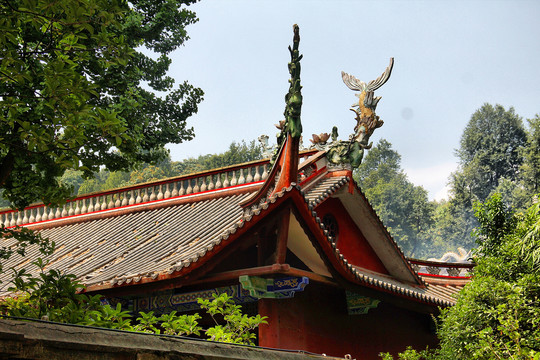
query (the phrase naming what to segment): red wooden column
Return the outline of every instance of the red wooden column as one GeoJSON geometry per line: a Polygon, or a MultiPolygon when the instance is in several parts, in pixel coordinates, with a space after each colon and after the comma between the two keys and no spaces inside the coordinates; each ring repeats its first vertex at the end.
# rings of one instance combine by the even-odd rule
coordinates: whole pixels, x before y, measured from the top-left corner
{"type": "MultiPolygon", "coordinates": [[[[305,301],[312,301],[306,297],[302,300],[295,297],[287,299],[259,299],[258,304],[258,308],[260,316],[267,316],[267,320],[268,324],[263,324],[259,326],[259,346],[283,349],[296,350],[310,350],[309,337],[314,334],[306,326],[306,316],[305,301]]],[[[324,312],[324,308],[319,310],[324,312]]]]}
{"type": "Polygon", "coordinates": [[[279,348],[280,344],[280,340],[279,337],[280,333],[279,324],[279,313],[277,305],[275,299],[258,299],[258,313],[262,316],[266,316],[268,324],[264,324],[260,325],[258,329],[259,335],[259,346],[266,347],[275,348],[279,348]]]}

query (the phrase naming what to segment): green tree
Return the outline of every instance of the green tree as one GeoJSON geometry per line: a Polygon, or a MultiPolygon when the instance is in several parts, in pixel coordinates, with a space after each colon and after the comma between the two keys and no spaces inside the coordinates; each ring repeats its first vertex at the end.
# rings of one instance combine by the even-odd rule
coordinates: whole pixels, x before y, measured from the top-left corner
{"type": "Polygon", "coordinates": [[[67,169],[82,170],[87,178],[103,165],[110,170],[128,170],[136,162],[151,162],[161,159],[166,155],[163,146],[168,143],[178,143],[193,138],[193,130],[186,126],[186,119],[197,110],[197,104],[202,100],[202,91],[186,83],[174,88],[174,80],[166,75],[171,60],[166,55],[184,43],[187,38],[185,27],[197,21],[195,14],[182,6],[195,0],[134,0],[127,2],[119,0],[62,0],[55,2],[43,0],[4,0],[0,4],[0,135],[0,187],[4,190],[3,195],[16,207],[20,208],[38,199],[48,202],[60,202],[72,192],[68,185],[60,183],[59,179],[67,169]],[[155,60],[139,51],[142,46],[156,53],[155,60]],[[166,93],[161,97],[155,96],[154,90],[166,93]]]}
{"type": "Polygon", "coordinates": [[[129,183],[132,184],[146,183],[147,182],[155,181],[169,177],[163,168],[155,165],[149,165],[139,170],[135,170],[130,174],[129,183]]]}
{"type": "MultiPolygon", "coordinates": [[[[456,305],[443,311],[437,333],[440,341],[440,348],[429,351],[419,351],[409,350],[399,355],[401,359],[435,359],[439,360],[482,359],[540,359],[540,203],[533,204],[523,213],[515,214],[507,208],[498,193],[483,203],[476,203],[475,210],[480,225],[475,231],[478,247],[475,253],[476,266],[472,280],[459,294],[456,305]]],[[[390,355],[385,355],[384,359],[392,359],[390,355]]]]}
{"type": "Polygon", "coordinates": [[[5,208],[9,208],[10,206],[10,202],[3,197],[3,189],[0,189],[0,209],[5,208]]]}
{"type": "Polygon", "coordinates": [[[469,250],[474,247],[475,241],[472,235],[472,231],[478,226],[478,222],[474,215],[472,207],[473,197],[467,177],[463,173],[458,171],[451,175],[451,180],[450,197],[448,201],[444,201],[438,204],[433,228],[431,232],[433,243],[439,245],[442,252],[453,251],[460,247],[469,250]]]}
{"type": "Polygon", "coordinates": [[[501,178],[498,185],[493,192],[501,195],[501,199],[507,206],[511,207],[516,210],[524,210],[531,204],[532,198],[533,193],[528,190],[525,186],[524,181],[522,174],[520,174],[520,179],[517,181],[512,181],[505,178],[501,178]]]}
{"type": "Polygon", "coordinates": [[[444,253],[450,251],[455,251],[460,247],[470,251],[474,246],[474,239],[471,234],[477,223],[470,209],[460,206],[451,198],[450,200],[444,200],[438,203],[435,210],[434,222],[430,232],[430,240],[427,245],[433,249],[429,255],[438,259],[444,253]]]}
{"type": "Polygon", "coordinates": [[[79,187],[76,194],[80,196],[85,194],[107,190],[121,187],[125,186],[129,184],[130,176],[131,172],[115,171],[109,171],[105,169],[101,169],[101,170],[93,175],[93,177],[85,180],[81,177],[82,182],[79,187]]]}
{"type": "Polygon", "coordinates": [[[262,323],[267,324],[266,317],[258,314],[254,316],[250,316],[242,313],[240,305],[235,304],[231,297],[225,293],[218,295],[213,294],[213,300],[203,299],[197,299],[200,306],[211,316],[216,325],[205,330],[209,340],[230,343],[255,345],[254,340],[257,336],[251,331],[256,329],[262,323]]]}
{"type": "Polygon", "coordinates": [[[398,244],[408,256],[417,257],[423,257],[435,250],[429,243],[429,230],[433,222],[435,204],[428,200],[427,191],[420,186],[413,185],[407,178],[400,165],[401,158],[399,154],[391,148],[391,144],[382,138],[377,145],[370,150],[356,173],[356,178],[371,204],[398,244]]]}
{"type": "Polygon", "coordinates": [[[474,240],[471,233],[478,223],[474,215],[473,204],[477,201],[483,201],[491,194],[497,191],[503,194],[505,201],[517,207],[524,206],[526,196],[519,185],[520,171],[523,161],[523,151],[526,141],[526,132],[521,119],[515,112],[513,108],[506,110],[500,105],[493,106],[486,103],[472,115],[461,137],[460,146],[456,151],[460,164],[458,170],[450,176],[450,199],[438,209],[433,234],[436,243],[444,243],[452,249],[463,247],[469,250],[474,246],[474,240]]]}
{"type": "Polygon", "coordinates": [[[470,206],[474,200],[484,201],[498,185],[501,178],[516,181],[519,175],[519,171],[523,161],[522,151],[526,142],[526,133],[521,118],[517,115],[512,107],[506,110],[500,105],[493,106],[486,103],[473,114],[461,137],[460,146],[456,153],[460,161],[460,168],[457,175],[452,180],[456,196],[470,197],[470,206]]]}
{"type": "Polygon", "coordinates": [[[533,119],[528,119],[529,127],[527,135],[527,144],[524,150],[524,161],[521,170],[521,174],[526,191],[530,194],[536,194],[540,192],[540,115],[536,115],[533,119]]]}
{"type": "Polygon", "coordinates": [[[171,161],[169,155],[153,164],[145,163],[138,165],[137,168],[130,172],[110,171],[102,169],[94,174],[92,178],[85,180],[81,177],[77,179],[75,175],[71,176],[69,171],[62,177],[62,181],[75,184],[81,182],[78,186],[78,195],[107,190],[119,187],[159,180],[170,177],[189,174],[247,162],[260,159],[262,158],[262,148],[254,141],[247,142],[243,141],[238,143],[233,141],[230,145],[228,150],[219,154],[212,154],[202,155],[196,158],[189,158],[182,161],[171,161]]]}
{"type": "Polygon", "coordinates": [[[91,193],[98,192],[104,190],[104,184],[97,178],[91,178],[86,180],[81,184],[81,185],[78,190],[78,195],[88,194],[91,193]]]}
{"type": "Polygon", "coordinates": [[[534,204],[525,213],[515,214],[507,209],[500,196],[497,194],[483,203],[479,203],[474,207],[480,224],[475,233],[478,243],[475,261],[478,263],[474,271],[475,275],[471,283],[460,293],[456,306],[445,311],[442,316],[442,323],[438,333],[441,340],[440,358],[469,359],[502,358],[531,359],[540,355],[540,204],[534,204]]]}
{"type": "Polygon", "coordinates": [[[103,187],[104,190],[112,189],[122,187],[127,185],[129,181],[130,175],[131,174],[127,172],[117,171],[112,171],[114,172],[110,172],[105,181],[103,187]]]}
{"type": "Polygon", "coordinates": [[[238,143],[233,141],[229,146],[228,150],[219,154],[212,154],[202,155],[197,158],[189,158],[179,162],[172,162],[172,172],[178,175],[187,174],[214,169],[247,162],[262,159],[262,147],[253,140],[247,143],[243,140],[238,143]]]}
{"type": "Polygon", "coordinates": [[[79,170],[67,169],[61,177],[59,181],[62,184],[64,184],[72,189],[72,195],[74,195],[78,193],[79,189],[84,182],[85,181],[83,177],[82,178],[83,172],[79,170]]]}

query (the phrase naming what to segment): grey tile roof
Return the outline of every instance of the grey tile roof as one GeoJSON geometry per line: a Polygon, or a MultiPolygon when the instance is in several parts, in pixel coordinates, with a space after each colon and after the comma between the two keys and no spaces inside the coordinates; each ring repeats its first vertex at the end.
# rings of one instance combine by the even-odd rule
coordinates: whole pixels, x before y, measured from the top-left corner
{"type": "MultiPolygon", "coordinates": [[[[243,216],[242,208],[237,204],[250,194],[244,194],[220,197],[145,211],[129,213],[117,216],[44,229],[41,234],[57,242],[57,249],[50,259],[49,267],[61,269],[74,274],[87,285],[110,283],[121,283],[125,281],[138,280],[143,276],[154,277],[163,272],[173,272],[194,262],[227,237],[230,231],[243,216]]],[[[19,256],[15,256],[3,264],[4,268],[29,266],[19,256]]],[[[27,259],[35,259],[39,254],[35,248],[27,254],[27,259]]],[[[2,280],[6,281],[6,274],[2,274],[2,280]]]]}
{"type": "Polygon", "coordinates": [[[322,202],[345,184],[349,182],[349,178],[345,176],[336,177],[324,178],[316,183],[313,187],[309,188],[305,193],[305,197],[311,206],[315,206],[322,202]]]}
{"type": "MultiPolygon", "coordinates": [[[[87,285],[109,285],[138,282],[143,278],[157,279],[158,275],[178,271],[197,261],[251,219],[268,209],[270,204],[294,189],[302,191],[299,186],[293,185],[247,211],[238,204],[249,197],[252,193],[232,195],[225,191],[218,196],[202,200],[137,212],[128,212],[120,215],[42,229],[42,235],[57,241],[57,249],[51,257],[49,266],[74,274],[87,285]]],[[[453,294],[459,290],[441,285],[422,287],[406,284],[391,277],[365,271],[348,263],[332,241],[326,236],[334,251],[334,255],[348,271],[352,279],[361,284],[440,306],[448,306],[454,303],[453,294]]],[[[346,175],[321,179],[302,193],[312,216],[325,233],[314,207],[330,196],[351,180],[346,175]]],[[[28,266],[29,260],[15,256],[8,262],[3,264],[5,268],[13,267],[17,269],[28,266]]],[[[39,255],[35,249],[27,254],[27,259],[34,259],[39,255]]],[[[0,278],[5,283],[8,278],[4,273],[0,278]]],[[[4,245],[10,246],[9,240],[4,245]]]]}
{"type": "Polygon", "coordinates": [[[429,284],[425,287],[412,286],[403,282],[397,281],[391,277],[367,271],[352,265],[352,270],[357,279],[369,285],[375,286],[389,291],[417,299],[424,302],[435,304],[439,306],[450,306],[455,304],[455,296],[464,286],[440,285],[429,284]]]}
{"type": "Polygon", "coordinates": [[[429,284],[426,290],[426,296],[430,296],[434,298],[443,300],[447,302],[447,304],[454,305],[456,301],[458,292],[465,286],[461,285],[454,286],[452,285],[445,285],[429,284]]]}

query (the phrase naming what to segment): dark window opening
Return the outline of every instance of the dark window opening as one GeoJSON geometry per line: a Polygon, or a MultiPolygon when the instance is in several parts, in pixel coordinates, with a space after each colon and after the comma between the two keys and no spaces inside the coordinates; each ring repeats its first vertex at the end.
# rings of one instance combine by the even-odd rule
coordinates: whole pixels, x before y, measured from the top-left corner
{"type": "Polygon", "coordinates": [[[332,214],[328,213],[323,217],[322,221],[326,230],[334,243],[337,241],[339,234],[339,230],[338,223],[336,219],[332,214]]]}

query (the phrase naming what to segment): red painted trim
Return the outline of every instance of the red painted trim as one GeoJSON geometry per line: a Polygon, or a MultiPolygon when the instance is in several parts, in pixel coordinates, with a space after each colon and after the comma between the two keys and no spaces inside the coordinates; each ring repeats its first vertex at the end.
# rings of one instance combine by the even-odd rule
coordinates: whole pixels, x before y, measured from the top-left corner
{"type": "Polygon", "coordinates": [[[435,261],[431,261],[414,259],[408,259],[410,263],[425,266],[437,267],[452,268],[474,268],[476,264],[472,263],[451,263],[435,261]]]}
{"type": "MultiPolygon", "coordinates": [[[[199,196],[212,193],[223,193],[234,190],[238,188],[247,187],[262,183],[265,181],[257,181],[259,182],[254,182],[231,186],[224,188],[208,190],[200,192],[188,194],[180,195],[175,197],[171,197],[166,199],[154,200],[140,203],[136,204],[128,205],[107,209],[83,213],[85,214],[70,215],[58,218],[45,220],[39,222],[27,223],[20,225],[22,227],[31,226],[39,224],[47,224],[52,222],[57,221],[90,215],[100,214],[105,212],[118,210],[131,208],[140,207],[144,205],[148,205],[157,203],[161,202],[166,203],[176,200],[191,197],[199,196]]],[[[15,228],[17,225],[14,226],[6,227],[6,229],[15,228]]]]}
{"type": "Polygon", "coordinates": [[[287,207],[281,211],[280,217],[278,225],[278,235],[276,249],[275,262],[279,264],[285,263],[288,242],[288,238],[290,219],[290,209],[291,208],[287,207]]]}
{"type": "Polygon", "coordinates": [[[422,276],[438,278],[457,279],[470,279],[473,277],[471,276],[457,276],[443,275],[424,273],[419,273],[421,272],[417,273],[422,276]]]}
{"type": "Polygon", "coordinates": [[[246,208],[258,203],[263,198],[272,196],[279,192],[284,188],[288,188],[294,181],[295,184],[298,180],[299,150],[299,138],[294,138],[288,133],[286,138],[279,151],[271,171],[264,185],[250,198],[239,204],[241,207],[246,208]],[[276,176],[279,170],[279,176],[276,181],[276,176]],[[269,190],[272,193],[268,196],[269,190]]]}
{"type": "Polygon", "coordinates": [[[238,277],[242,275],[248,275],[255,276],[281,274],[284,275],[301,277],[304,276],[309,278],[310,280],[329,285],[337,286],[337,283],[331,278],[311,272],[291,267],[289,264],[281,264],[277,263],[272,265],[243,269],[223,272],[196,280],[191,283],[192,285],[197,284],[210,283],[232,280],[238,280],[238,277]]]}
{"type": "Polygon", "coordinates": [[[305,179],[300,183],[301,186],[312,180],[314,178],[325,172],[327,169],[327,167],[326,166],[322,167],[324,168],[318,169],[311,175],[305,179]]]}
{"type": "Polygon", "coordinates": [[[283,146],[284,151],[280,153],[280,158],[278,159],[281,169],[280,173],[275,186],[270,196],[272,196],[276,193],[282,191],[283,188],[288,188],[292,183],[296,183],[298,181],[299,145],[299,138],[293,138],[289,132],[283,146]]]}

